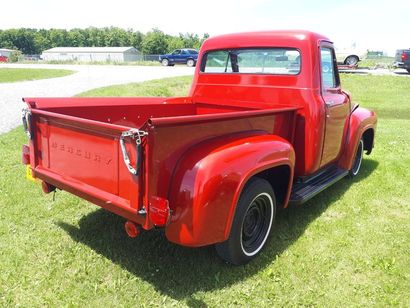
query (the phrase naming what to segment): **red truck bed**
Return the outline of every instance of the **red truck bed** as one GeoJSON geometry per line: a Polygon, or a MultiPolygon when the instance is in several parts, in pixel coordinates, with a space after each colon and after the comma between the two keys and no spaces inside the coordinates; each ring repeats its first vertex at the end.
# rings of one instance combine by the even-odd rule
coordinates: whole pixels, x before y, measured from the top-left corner
{"type": "Polygon", "coordinates": [[[146,215],[138,215],[138,210],[149,211],[146,206],[151,198],[167,198],[172,173],[180,158],[191,146],[218,136],[256,131],[277,135],[291,141],[296,107],[279,107],[272,109],[255,109],[224,105],[194,103],[188,98],[166,99],[160,98],[27,98],[25,100],[31,107],[31,125],[36,127],[30,146],[36,149],[30,153],[42,153],[31,160],[34,176],[58,188],[68,191],[140,224],[147,229],[153,226],[146,215]],[[137,129],[148,134],[143,139],[139,152],[135,140],[125,136],[121,138],[121,133],[137,129]],[[140,170],[138,175],[132,174],[127,168],[121,148],[122,138],[130,160],[130,167],[140,170]],[[135,159],[140,152],[140,159],[135,159]]]}

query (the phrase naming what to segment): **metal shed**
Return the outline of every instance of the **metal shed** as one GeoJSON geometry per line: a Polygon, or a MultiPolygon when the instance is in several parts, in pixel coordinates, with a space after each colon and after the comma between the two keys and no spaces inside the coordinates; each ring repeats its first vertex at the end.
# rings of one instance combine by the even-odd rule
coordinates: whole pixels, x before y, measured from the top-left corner
{"type": "Polygon", "coordinates": [[[142,57],[140,52],[136,48],[132,47],[56,47],[43,51],[42,55],[42,59],[46,61],[69,61],[92,62],[122,62],[139,61],[142,57]]]}
{"type": "Polygon", "coordinates": [[[15,52],[17,51],[15,50],[8,49],[2,48],[0,48],[0,56],[4,56],[8,58],[10,58],[10,57],[14,51],[15,52]]]}

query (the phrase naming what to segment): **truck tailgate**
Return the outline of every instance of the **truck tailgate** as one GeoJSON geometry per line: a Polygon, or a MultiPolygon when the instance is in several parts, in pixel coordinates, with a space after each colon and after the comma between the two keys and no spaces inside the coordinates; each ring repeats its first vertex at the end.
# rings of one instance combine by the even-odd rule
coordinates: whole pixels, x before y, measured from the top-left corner
{"type": "Polygon", "coordinates": [[[141,149],[145,144],[137,145],[133,133],[140,131],[129,127],[96,121],[31,108],[30,122],[29,126],[34,126],[29,130],[36,133],[30,139],[30,149],[31,157],[30,162],[34,176],[58,188],[66,190],[136,222],[144,225],[141,215],[136,215],[142,204],[141,185],[141,175],[130,172],[125,163],[121,147],[121,138],[124,148],[129,156],[129,167],[137,169],[136,165],[144,158],[136,159],[139,153],[144,153],[141,149]],[[125,136],[123,132],[132,132],[125,136]]]}

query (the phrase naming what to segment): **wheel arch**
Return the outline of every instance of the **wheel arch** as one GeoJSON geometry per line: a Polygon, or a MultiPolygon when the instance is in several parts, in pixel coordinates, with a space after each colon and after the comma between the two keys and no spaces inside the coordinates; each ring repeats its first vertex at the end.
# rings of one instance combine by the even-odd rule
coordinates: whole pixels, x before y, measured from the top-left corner
{"type": "Polygon", "coordinates": [[[236,205],[244,188],[249,181],[254,178],[261,178],[267,180],[271,186],[274,192],[277,205],[283,208],[287,207],[291,191],[293,176],[293,170],[294,164],[290,164],[290,160],[284,159],[269,165],[263,166],[263,168],[249,172],[243,179],[236,192],[235,197],[232,202],[230,215],[226,226],[224,239],[228,238],[231,228],[236,209],[236,205]]]}
{"type": "Polygon", "coordinates": [[[364,138],[364,149],[366,150],[366,154],[370,154],[374,145],[374,141],[377,124],[377,117],[375,112],[359,107],[352,114],[350,118],[349,127],[346,143],[343,153],[338,163],[339,167],[347,170],[351,169],[359,142],[362,137],[364,138]]]}
{"type": "Polygon", "coordinates": [[[255,174],[250,178],[246,181],[248,182],[255,177],[261,178],[267,180],[271,186],[274,190],[277,203],[277,205],[283,208],[287,206],[289,197],[290,186],[291,182],[290,183],[292,172],[292,168],[287,164],[282,164],[266,169],[255,174]]]}
{"type": "Polygon", "coordinates": [[[360,59],[360,57],[359,56],[354,54],[349,54],[351,55],[346,56],[344,60],[344,64],[347,64],[347,62],[346,62],[349,57],[353,57],[357,59],[359,63],[360,59]]]}
{"type": "MultiPolygon", "coordinates": [[[[255,135],[223,137],[201,144],[194,148],[184,155],[175,172],[169,193],[170,206],[173,213],[170,224],[165,228],[165,233],[169,241],[188,246],[202,246],[225,241],[229,235],[237,202],[244,187],[249,179],[257,175],[266,178],[273,174],[278,175],[287,175],[287,192],[284,184],[280,187],[278,195],[281,203],[286,204],[289,197],[295,158],[293,147],[289,142],[280,137],[259,132],[255,135]]],[[[280,179],[270,181],[275,183],[280,179]]]]}
{"type": "Polygon", "coordinates": [[[364,145],[364,150],[366,150],[366,154],[368,155],[372,153],[374,142],[374,138],[375,132],[373,127],[371,127],[369,128],[363,132],[362,136],[364,145]]]}

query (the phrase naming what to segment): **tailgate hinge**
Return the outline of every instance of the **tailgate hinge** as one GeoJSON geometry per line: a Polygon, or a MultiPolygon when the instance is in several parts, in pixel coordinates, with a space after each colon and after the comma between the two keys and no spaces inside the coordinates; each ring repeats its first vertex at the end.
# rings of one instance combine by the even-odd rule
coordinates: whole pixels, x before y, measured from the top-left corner
{"type": "Polygon", "coordinates": [[[142,137],[147,136],[148,132],[136,129],[130,129],[132,130],[125,131],[121,133],[120,139],[120,143],[124,162],[126,166],[130,173],[134,175],[138,175],[138,172],[141,159],[141,149],[142,137]],[[131,162],[125,146],[125,138],[126,138],[128,137],[135,140],[136,144],[137,155],[136,159],[135,168],[131,165],[131,162]]]}

